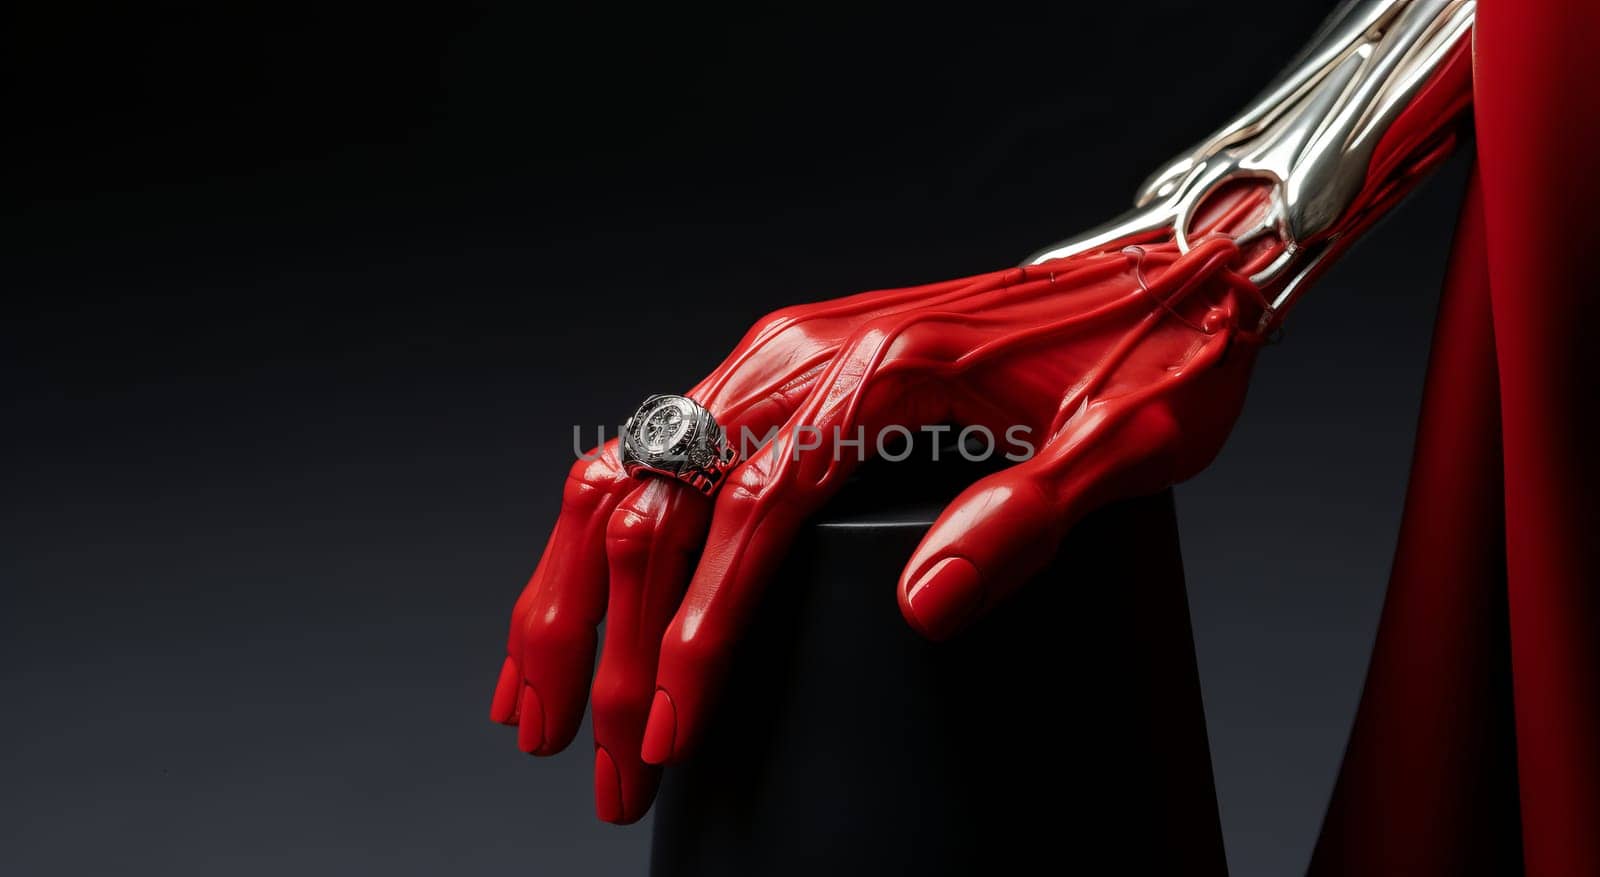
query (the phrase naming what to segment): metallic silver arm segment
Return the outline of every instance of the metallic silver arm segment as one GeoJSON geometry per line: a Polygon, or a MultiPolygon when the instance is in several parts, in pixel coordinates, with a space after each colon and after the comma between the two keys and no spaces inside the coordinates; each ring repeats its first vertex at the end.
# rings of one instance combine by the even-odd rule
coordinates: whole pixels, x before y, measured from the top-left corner
{"type": "Polygon", "coordinates": [[[1106,225],[1038,252],[1025,265],[1091,251],[1129,236],[1169,237],[1187,251],[1190,220],[1207,197],[1229,182],[1253,178],[1271,183],[1271,204],[1262,227],[1246,234],[1275,232],[1286,245],[1282,256],[1251,279],[1262,286],[1287,279],[1265,321],[1275,319],[1359,205],[1358,198],[1372,181],[1374,149],[1396,120],[1438,74],[1455,49],[1469,39],[1477,0],[1349,0],[1333,13],[1293,64],[1238,116],[1148,178],[1137,194],[1135,209],[1106,225]]]}

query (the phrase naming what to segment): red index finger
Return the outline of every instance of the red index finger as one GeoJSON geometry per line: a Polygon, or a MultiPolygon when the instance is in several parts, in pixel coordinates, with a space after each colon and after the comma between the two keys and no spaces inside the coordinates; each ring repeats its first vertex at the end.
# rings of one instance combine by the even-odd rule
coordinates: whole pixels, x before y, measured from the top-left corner
{"type": "Polygon", "coordinates": [[[706,546],[683,603],[662,641],[656,689],[643,742],[642,757],[657,765],[684,757],[701,733],[711,701],[762,586],[785,557],[798,527],[833,495],[874,445],[870,438],[861,445],[843,445],[839,440],[874,435],[887,424],[903,421],[922,423],[943,403],[928,382],[913,345],[899,344],[917,318],[893,318],[873,322],[862,329],[836,358],[803,405],[772,442],[731,473],[716,502],[706,546]]]}

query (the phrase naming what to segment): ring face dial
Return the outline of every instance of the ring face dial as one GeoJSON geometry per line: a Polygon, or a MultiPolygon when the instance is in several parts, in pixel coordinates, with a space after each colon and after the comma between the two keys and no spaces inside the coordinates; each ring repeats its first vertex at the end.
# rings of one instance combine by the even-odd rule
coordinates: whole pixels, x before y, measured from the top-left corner
{"type": "Polygon", "coordinates": [[[733,465],[738,455],[729,444],[723,430],[708,410],[690,398],[676,395],[659,395],[648,398],[628,420],[620,436],[621,460],[626,471],[635,476],[653,474],[681,481],[709,495],[733,465]]]}
{"type": "Polygon", "coordinates": [[[667,399],[653,410],[647,413],[639,427],[642,447],[651,455],[665,455],[680,444],[690,430],[693,420],[693,413],[682,399],[667,399]]]}

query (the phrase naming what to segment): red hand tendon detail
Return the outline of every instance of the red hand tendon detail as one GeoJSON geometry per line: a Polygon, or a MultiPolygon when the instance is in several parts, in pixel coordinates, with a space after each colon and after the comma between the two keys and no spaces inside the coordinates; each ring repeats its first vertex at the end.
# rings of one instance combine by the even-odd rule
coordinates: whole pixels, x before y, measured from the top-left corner
{"type": "Polygon", "coordinates": [[[1073,523],[1094,507],[1124,497],[1153,492],[1198,472],[1218,451],[1238,412],[1256,349],[1264,293],[1244,279],[1281,252],[1282,243],[1267,237],[1242,250],[1231,238],[1254,227],[1267,204],[1263,187],[1223,189],[1204,207],[1188,253],[1171,240],[1147,235],[1049,263],[783,309],[760,319],[720,367],[687,394],[709,407],[738,447],[744,438],[774,437],[731,472],[713,507],[678,483],[621,476],[613,442],[595,461],[575,467],[557,529],[514,614],[508,662],[491,711],[496,720],[521,723],[523,748],[549,755],[569,743],[581,717],[599,620],[609,614],[601,665],[593,686],[597,807],[602,819],[628,823],[643,814],[654,795],[658,764],[682,758],[699,738],[734,642],[796,530],[835,493],[858,462],[854,453],[832,454],[831,436],[870,436],[894,424],[912,429],[949,422],[988,427],[996,436],[1023,427],[1039,451],[1034,458],[975,486],[953,504],[908,564],[899,592],[909,621],[928,636],[948,636],[1026,581],[1073,523]],[[821,448],[800,440],[803,428],[820,430],[821,448]],[[1135,243],[1141,254],[1133,260],[1121,251],[1135,243]]]}

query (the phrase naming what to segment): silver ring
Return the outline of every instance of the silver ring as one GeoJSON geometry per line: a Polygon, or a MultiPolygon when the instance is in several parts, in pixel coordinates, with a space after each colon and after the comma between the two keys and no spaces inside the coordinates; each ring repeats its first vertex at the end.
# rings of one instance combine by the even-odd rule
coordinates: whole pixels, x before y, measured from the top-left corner
{"type": "Polygon", "coordinates": [[[624,425],[620,438],[622,464],[628,474],[635,477],[651,474],[678,480],[709,496],[715,494],[727,472],[734,466],[737,456],[724,431],[708,409],[686,396],[663,394],[648,397],[624,425]]]}

